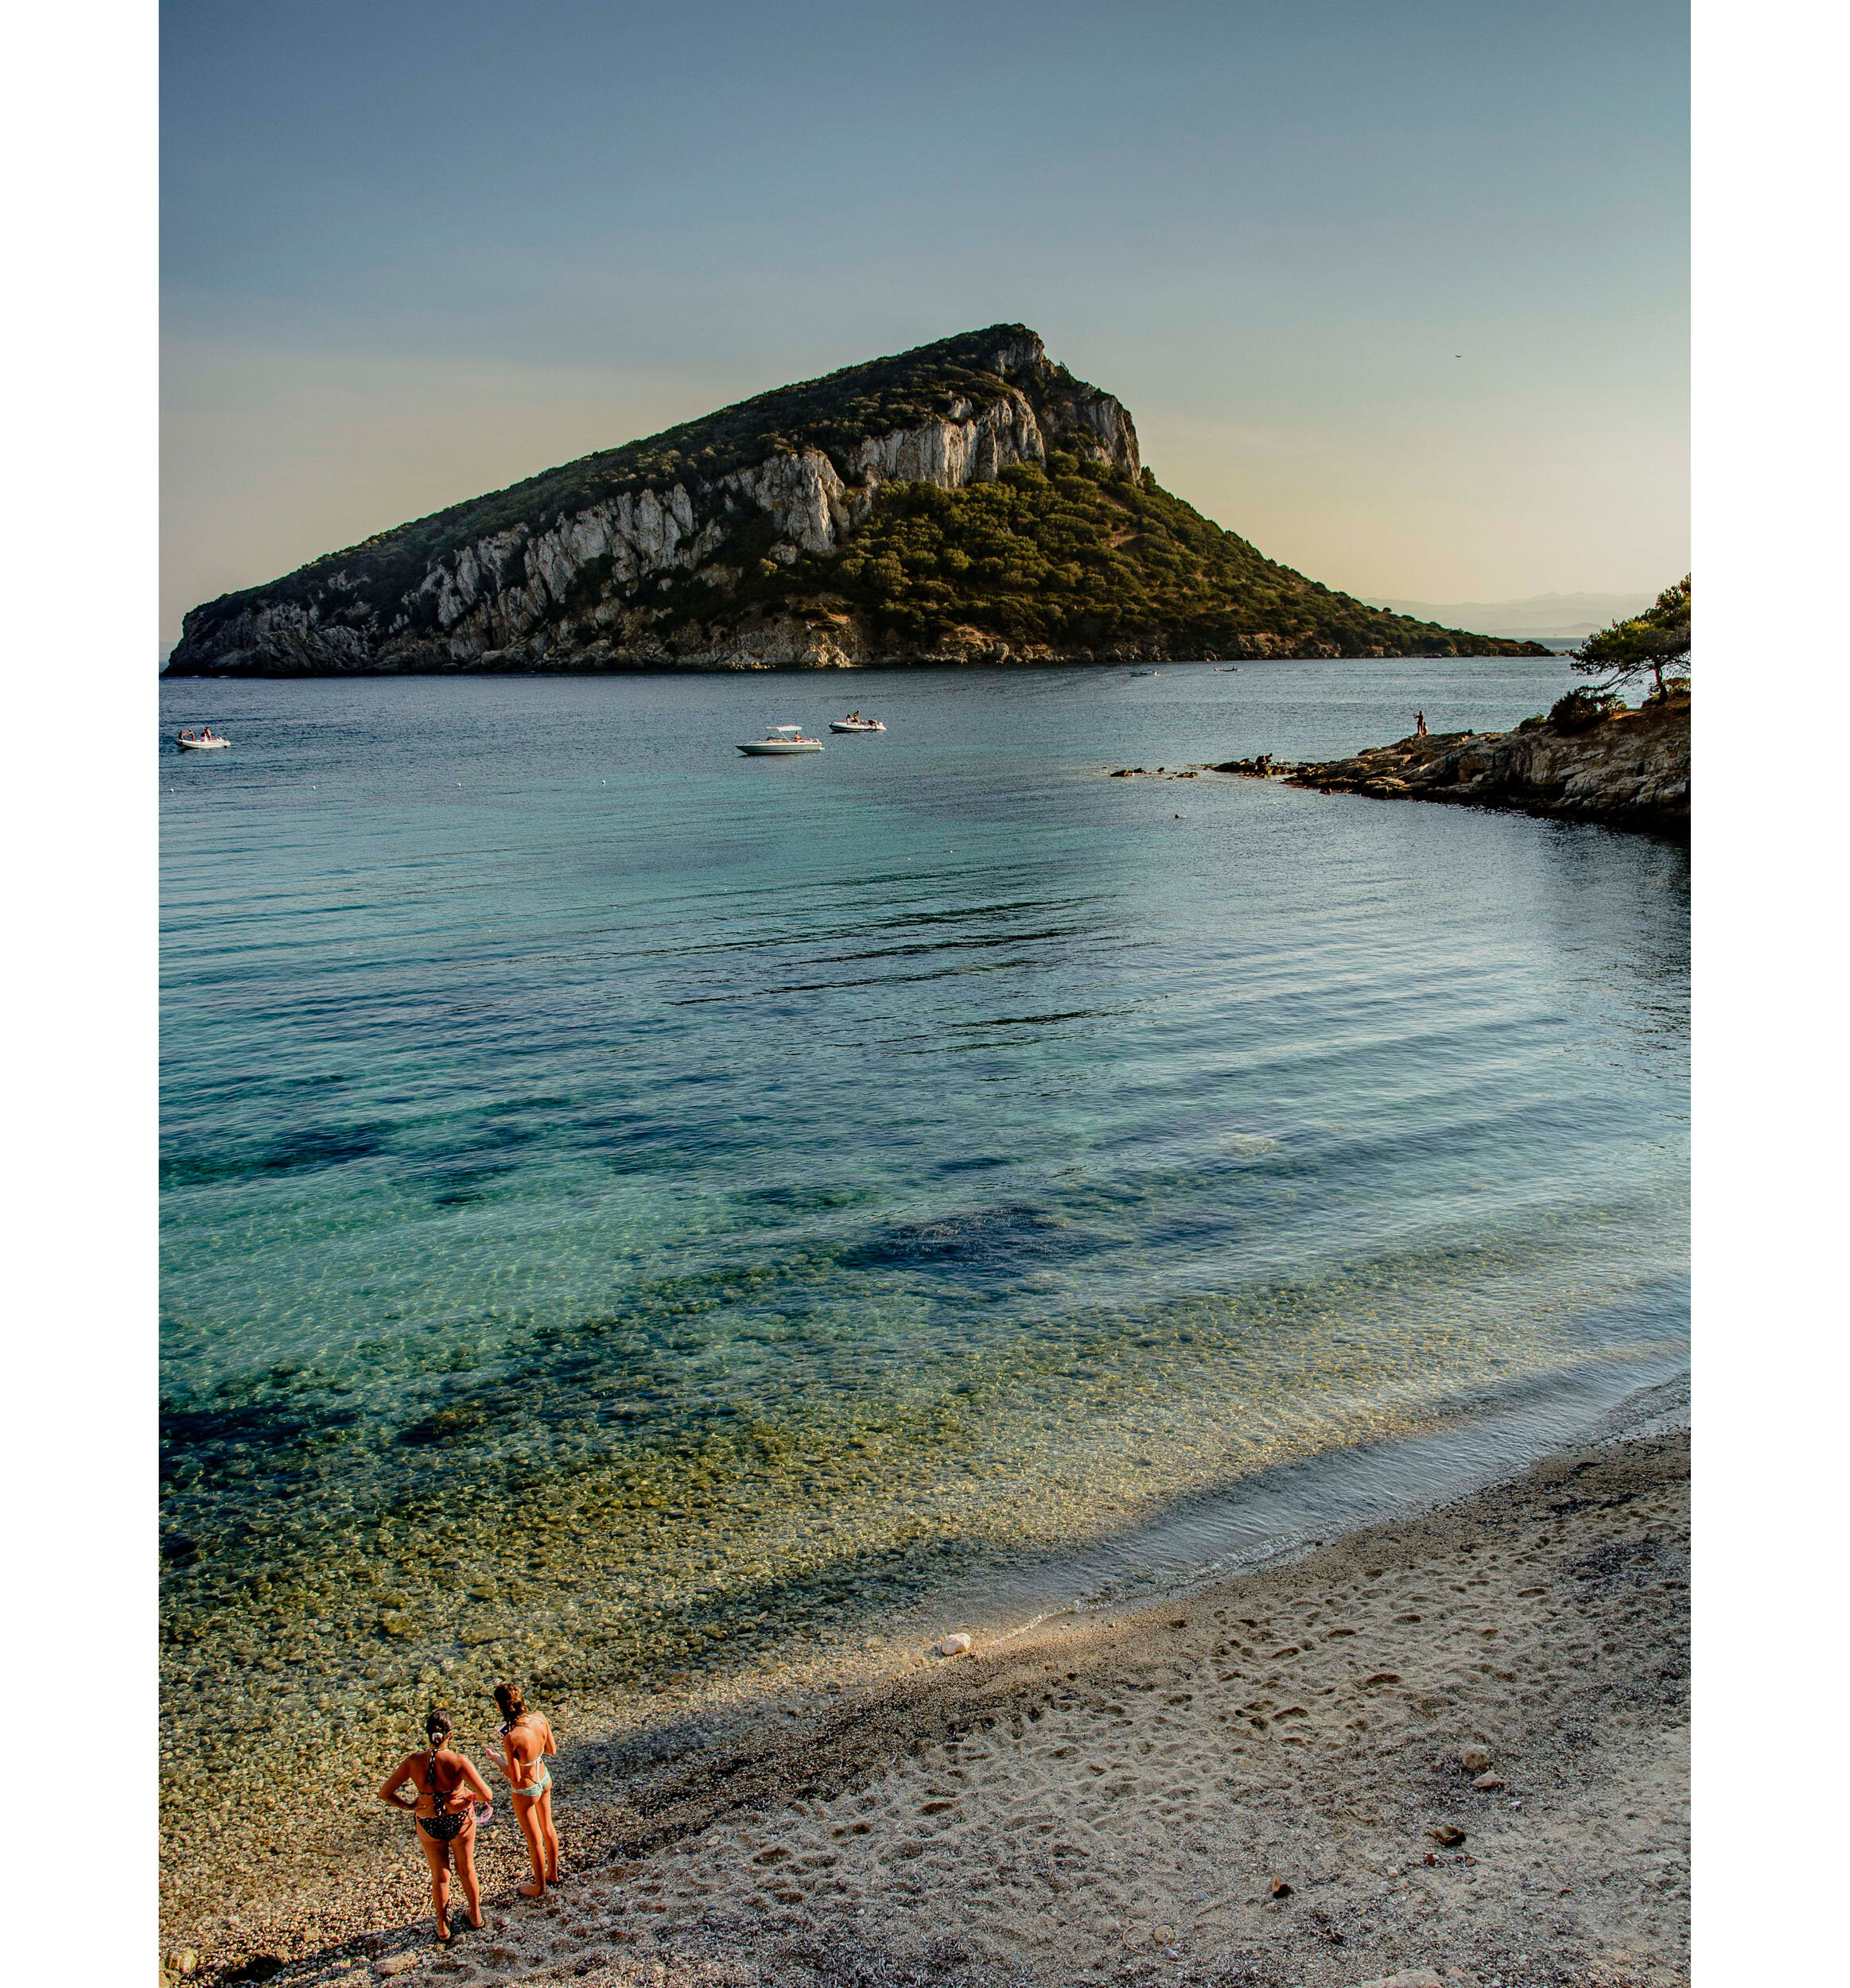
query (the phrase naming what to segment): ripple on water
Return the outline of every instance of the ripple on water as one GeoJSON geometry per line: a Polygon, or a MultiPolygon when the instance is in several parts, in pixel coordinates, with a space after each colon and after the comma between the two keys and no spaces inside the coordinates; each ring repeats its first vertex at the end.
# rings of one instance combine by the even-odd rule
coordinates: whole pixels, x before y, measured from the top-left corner
{"type": "Polygon", "coordinates": [[[1337,808],[1237,781],[1195,783],[1186,828],[1094,772],[1103,736],[1116,763],[1344,749],[1419,704],[1483,729],[1538,708],[1552,663],[1165,673],[1165,702],[1121,708],[1102,681],[905,676],[872,683],[892,725],[879,762],[844,754],[748,786],[712,747],[758,694],[744,683],[217,685],[242,752],[215,780],[181,767],[164,803],[163,1763],[172,1881],[223,1885],[224,1772],[308,1776],[331,1846],[433,1695],[482,1717],[493,1678],[515,1671],[577,1732],[649,1733],[662,1718],[828,1663],[902,1662],[954,1595],[960,1618],[1177,1573],[1243,1532],[1239,1505],[1283,1525],[1277,1476],[1360,1458],[1345,1511],[1415,1492],[1450,1430],[1473,1469],[1513,1450],[1525,1404],[1590,1400],[1677,1357],[1685,1326],[1686,872],[1679,851],[1594,831],[1441,810],[1337,808]]]}

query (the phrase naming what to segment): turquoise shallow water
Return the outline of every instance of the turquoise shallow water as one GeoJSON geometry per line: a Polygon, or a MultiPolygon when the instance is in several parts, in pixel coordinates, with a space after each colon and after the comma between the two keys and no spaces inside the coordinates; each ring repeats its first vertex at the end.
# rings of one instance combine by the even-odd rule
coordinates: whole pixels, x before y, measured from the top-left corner
{"type": "Polygon", "coordinates": [[[178,1783],[270,1734],[278,1702],[341,1734],[512,1666],[587,1712],[637,1683],[761,1670],[980,1577],[1022,1608],[1079,1555],[1098,1578],[1205,1551],[1279,1476],[1369,1458],[1351,1505],[1418,1494],[1441,1435],[1472,1466],[1676,1368],[1686,1331],[1687,856],[1675,846],[1590,827],[1300,792],[1232,778],[1113,782],[1104,768],[1335,752],[1402,735],[1421,705],[1436,729],[1506,726],[1565,687],[1564,664],[1502,661],[1173,666],[1147,680],[1118,670],[163,685],[163,729],[208,720],[236,742],[208,760],[161,747],[164,872],[164,1517],[170,1771],[178,1783]],[[798,761],[747,760],[730,748],[774,721],[822,724],[852,701],[892,727],[798,761]],[[209,1730],[193,1712],[259,1670],[265,1706],[209,1730]],[[1207,1515],[1172,1550],[1160,1529],[1181,1510],[1207,1515]]]}

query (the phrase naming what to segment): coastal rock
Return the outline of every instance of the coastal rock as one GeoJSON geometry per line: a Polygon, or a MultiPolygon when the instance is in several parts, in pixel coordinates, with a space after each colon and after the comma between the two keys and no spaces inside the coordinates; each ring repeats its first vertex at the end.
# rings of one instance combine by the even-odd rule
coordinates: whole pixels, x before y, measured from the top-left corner
{"type": "Polygon", "coordinates": [[[969,1652],[972,1646],[972,1639],[969,1634],[962,1633],[945,1635],[935,1646],[938,1653],[945,1657],[954,1657],[969,1652]]]}
{"type": "Polygon", "coordinates": [[[1477,1774],[1489,1769],[1493,1765],[1491,1756],[1482,1749],[1475,1747],[1464,1749],[1459,1756],[1460,1764],[1467,1773],[1477,1774]]]}
{"type": "Polygon", "coordinates": [[[1415,736],[1342,760],[1272,767],[1269,762],[1228,762],[1216,770],[1251,774],[1264,768],[1284,774],[1292,785],[1332,792],[1474,805],[1686,835],[1689,830],[1691,777],[1691,698],[1686,689],[1580,732],[1568,733],[1536,720],[1506,733],[1415,736]]]}
{"type": "Polygon", "coordinates": [[[1506,1782],[1493,1772],[1486,1772],[1478,1775],[1474,1780],[1472,1784],[1475,1788],[1483,1792],[1494,1792],[1506,1787],[1506,1782]]]}
{"type": "Polygon", "coordinates": [[[1467,1840],[1466,1832],[1453,1823],[1444,1823],[1429,1828],[1427,1834],[1444,1847],[1456,1847],[1467,1840]]]}
{"type": "Polygon", "coordinates": [[[723,644],[678,650],[674,656],[674,667],[688,670],[849,669],[860,666],[863,660],[859,631],[848,619],[823,623],[779,618],[740,627],[732,632],[723,644]]]}

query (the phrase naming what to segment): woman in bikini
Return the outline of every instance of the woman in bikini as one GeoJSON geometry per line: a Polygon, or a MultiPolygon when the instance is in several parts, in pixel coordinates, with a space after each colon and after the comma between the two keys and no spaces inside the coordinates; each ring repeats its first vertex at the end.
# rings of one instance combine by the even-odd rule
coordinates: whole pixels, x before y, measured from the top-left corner
{"type": "Polygon", "coordinates": [[[418,1838],[430,1868],[439,1943],[448,1943],[451,1937],[448,1914],[452,1853],[473,1929],[482,1926],[479,1881],[473,1860],[476,1800],[492,1805],[491,1790],[467,1757],[448,1748],[453,1724],[447,1713],[433,1710],[426,1722],[429,1751],[408,1755],[379,1790],[379,1800],[416,1815],[418,1838]],[[416,1790],[414,1800],[401,1800],[399,1792],[409,1782],[416,1790]]]}
{"type": "Polygon", "coordinates": [[[543,1898],[547,1885],[559,1883],[559,1845],[552,1817],[551,1777],[544,1757],[556,1755],[555,1739],[545,1715],[527,1710],[520,1687],[505,1682],[495,1687],[494,1695],[503,1718],[501,1733],[515,1811],[527,1842],[533,1870],[533,1879],[517,1887],[521,1897],[534,1900],[543,1898]]]}

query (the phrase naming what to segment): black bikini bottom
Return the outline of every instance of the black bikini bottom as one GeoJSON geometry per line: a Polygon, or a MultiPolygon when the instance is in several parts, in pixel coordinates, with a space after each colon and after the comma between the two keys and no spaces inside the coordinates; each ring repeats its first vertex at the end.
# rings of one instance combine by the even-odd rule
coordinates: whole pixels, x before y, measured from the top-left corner
{"type": "Polygon", "coordinates": [[[472,1816],[472,1807],[469,1811],[444,1812],[430,1817],[418,1817],[418,1827],[436,1842],[449,1842],[461,1833],[472,1816]]]}

